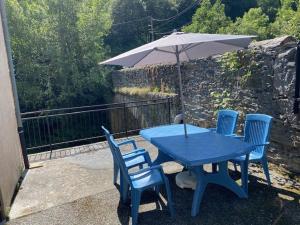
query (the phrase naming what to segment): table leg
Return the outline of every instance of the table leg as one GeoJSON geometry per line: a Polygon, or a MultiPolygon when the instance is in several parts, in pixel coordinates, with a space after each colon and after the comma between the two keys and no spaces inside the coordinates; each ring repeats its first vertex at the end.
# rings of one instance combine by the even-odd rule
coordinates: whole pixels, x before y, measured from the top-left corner
{"type": "Polygon", "coordinates": [[[249,158],[249,154],[247,154],[245,159],[241,164],[241,173],[242,187],[247,195],[248,193],[248,166],[249,158]]]}
{"type": "MultiPolygon", "coordinates": [[[[196,174],[197,178],[197,184],[193,199],[191,216],[196,216],[199,212],[200,203],[207,184],[211,183],[219,185],[224,187],[230,190],[240,197],[241,198],[246,198],[248,197],[244,185],[240,186],[229,176],[228,169],[228,162],[226,161],[218,163],[219,170],[216,172],[212,173],[208,173],[204,171],[203,166],[195,167],[193,168],[193,172],[196,174]]],[[[248,177],[245,177],[245,183],[248,177]]]]}
{"type": "Polygon", "coordinates": [[[158,155],[156,159],[154,160],[152,164],[154,165],[158,165],[163,163],[166,162],[173,161],[175,160],[171,157],[163,153],[162,151],[158,150],[158,155]]]}
{"type": "Polygon", "coordinates": [[[199,212],[200,205],[203,195],[204,192],[207,185],[207,183],[205,179],[205,172],[202,165],[201,167],[196,167],[192,168],[194,173],[196,174],[197,179],[197,183],[196,188],[194,192],[192,207],[191,216],[196,216],[199,212]]]}

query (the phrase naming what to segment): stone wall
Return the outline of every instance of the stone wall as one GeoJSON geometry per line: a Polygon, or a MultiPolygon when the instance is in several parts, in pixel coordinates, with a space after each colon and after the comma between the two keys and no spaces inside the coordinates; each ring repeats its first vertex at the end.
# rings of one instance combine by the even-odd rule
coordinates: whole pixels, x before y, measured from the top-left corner
{"type": "MultiPolygon", "coordinates": [[[[269,160],[282,165],[294,172],[300,172],[300,126],[299,117],[293,114],[293,107],[295,83],[295,57],[297,41],[293,38],[288,36],[260,42],[252,43],[249,49],[205,59],[200,59],[195,61],[182,64],[184,96],[188,121],[192,123],[207,127],[215,126],[216,113],[218,109],[225,108],[231,108],[240,111],[239,127],[238,132],[242,132],[245,114],[250,113],[263,113],[268,114],[274,117],[271,138],[272,143],[268,153],[269,160]]],[[[125,69],[120,71],[116,71],[112,76],[113,83],[115,88],[126,87],[150,87],[160,89],[167,89],[172,92],[178,93],[178,79],[175,65],[161,65],[159,66],[153,66],[137,69],[125,69]]]]}

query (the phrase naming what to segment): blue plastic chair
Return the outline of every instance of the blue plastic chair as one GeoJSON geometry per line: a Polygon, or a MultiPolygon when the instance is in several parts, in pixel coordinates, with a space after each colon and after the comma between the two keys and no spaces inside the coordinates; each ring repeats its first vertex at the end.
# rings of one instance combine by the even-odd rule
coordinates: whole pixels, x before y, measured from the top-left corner
{"type": "Polygon", "coordinates": [[[170,187],[168,179],[164,174],[162,167],[160,165],[152,166],[142,169],[141,169],[136,172],[130,173],[127,166],[126,167],[126,162],[123,157],[120,150],[119,145],[114,141],[112,136],[110,136],[110,141],[112,145],[114,153],[118,162],[121,173],[122,193],[123,201],[127,201],[129,186],[131,191],[131,208],[132,224],[136,225],[138,220],[138,211],[140,203],[142,192],[147,189],[154,189],[158,194],[161,186],[164,185],[166,189],[168,204],[167,204],[172,217],[174,216],[174,212],[172,200],[170,187]]]}
{"type": "MultiPolygon", "coordinates": [[[[213,132],[227,136],[234,136],[239,113],[237,111],[231,110],[219,110],[218,113],[217,124],[216,128],[209,128],[210,131],[213,132]]],[[[217,164],[212,164],[212,171],[215,172],[217,171],[217,164]]]]}
{"type": "MultiPolygon", "coordinates": [[[[239,138],[244,141],[253,144],[255,148],[249,155],[249,162],[261,163],[268,183],[271,186],[271,182],[268,168],[266,152],[266,148],[269,143],[270,130],[271,126],[272,117],[267,115],[261,114],[247,114],[246,117],[244,132],[244,136],[238,136],[235,138],[239,138]]],[[[241,171],[245,171],[245,164],[246,156],[241,156],[231,160],[234,164],[236,170],[237,170],[236,165],[238,163],[241,167],[241,171]]],[[[242,180],[249,174],[242,174],[242,180]]]]}
{"type": "MultiPolygon", "coordinates": [[[[122,154],[123,159],[124,157],[126,167],[130,169],[130,168],[137,167],[142,168],[144,164],[148,164],[149,165],[151,164],[151,160],[149,154],[145,151],[146,150],[141,148],[137,148],[135,141],[133,139],[129,139],[122,142],[119,142],[118,145],[119,146],[130,144],[133,146],[134,150],[128,153],[124,154],[122,154]]],[[[114,153],[112,144],[110,140],[110,136],[112,136],[108,130],[103,126],[101,126],[101,127],[104,132],[111,151],[113,158],[114,170],[113,183],[116,184],[119,171],[119,167],[115,156],[114,153]]]]}
{"type": "Polygon", "coordinates": [[[237,111],[231,110],[219,110],[218,113],[217,125],[216,128],[210,128],[211,131],[220,134],[227,136],[231,136],[235,134],[235,131],[239,113],[237,111]]]}

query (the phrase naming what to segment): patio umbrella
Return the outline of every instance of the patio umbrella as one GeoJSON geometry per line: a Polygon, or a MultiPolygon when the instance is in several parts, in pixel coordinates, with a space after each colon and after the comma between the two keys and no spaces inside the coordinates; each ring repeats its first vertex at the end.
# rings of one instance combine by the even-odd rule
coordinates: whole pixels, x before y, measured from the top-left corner
{"type": "Polygon", "coordinates": [[[210,34],[192,33],[174,32],[174,33],[134,49],[102,62],[99,64],[118,65],[125,67],[140,67],[148,65],[161,64],[177,64],[178,74],[179,78],[180,96],[184,127],[185,136],[187,137],[187,132],[185,120],[184,107],[182,84],[182,78],[180,64],[182,62],[215,55],[222,54],[226,52],[237,50],[247,47],[254,36],[236,35],[210,34]]]}

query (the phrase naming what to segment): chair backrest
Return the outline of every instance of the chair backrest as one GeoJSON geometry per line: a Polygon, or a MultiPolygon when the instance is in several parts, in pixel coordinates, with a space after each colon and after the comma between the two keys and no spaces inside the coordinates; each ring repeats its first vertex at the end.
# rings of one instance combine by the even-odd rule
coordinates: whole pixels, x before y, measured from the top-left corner
{"type": "Polygon", "coordinates": [[[119,146],[115,141],[112,135],[110,135],[109,140],[112,146],[113,155],[114,155],[119,166],[120,170],[120,171],[129,184],[131,184],[131,181],[128,172],[128,170],[125,164],[124,158],[122,156],[119,146]]]}
{"type": "Polygon", "coordinates": [[[233,110],[219,110],[218,113],[217,125],[217,129],[216,132],[220,134],[226,135],[230,135],[234,134],[238,118],[238,112],[233,110]]]}
{"type": "Polygon", "coordinates": [[[106,137],[106,139],[109,145],[111,152],[113,156],[113,160],[115,160],[115,157],[112,144],[110,138],[110,136],[112,136],[108,130],[103,126],[101,126],[102,130],[103,130],[106,137]]]}
{"type": "MultiPolygon", "coordinates": [[[[264,114],[247,114],[246,117],[244,132],[245,139],[244,140],[249,143],[258,145],[265,144],[269,141],[270,132],[272,117],[264,114]]],[[[265,153],[266,146],[257,146],[254,151],[260,155],[263,156],[265,153]]]]}

